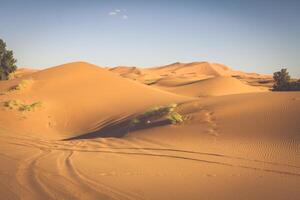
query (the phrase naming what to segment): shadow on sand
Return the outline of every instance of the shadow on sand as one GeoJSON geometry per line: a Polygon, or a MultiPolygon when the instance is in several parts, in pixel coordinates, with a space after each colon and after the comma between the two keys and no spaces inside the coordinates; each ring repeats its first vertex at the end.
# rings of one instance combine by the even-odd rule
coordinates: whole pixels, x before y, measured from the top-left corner
{"type": "Polygon", "coordinates": [[[86,139],[101,138],[106,138],[113,137],[120,138],[124,136],[130,132],[151,128],[172,124],[169,120],[165,120],[155,121],[148,124],[132,124],[132,119],[126,119],[124,120],[110,123],[96,131],[91,132],[70,138],[64,139],[65,141],[72,140],[86,139]]]}

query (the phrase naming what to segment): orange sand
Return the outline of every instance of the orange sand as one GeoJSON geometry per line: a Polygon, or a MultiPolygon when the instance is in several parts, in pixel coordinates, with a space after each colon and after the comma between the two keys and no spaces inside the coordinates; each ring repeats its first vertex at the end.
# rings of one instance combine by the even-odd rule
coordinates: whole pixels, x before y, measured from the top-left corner
{"type": "Polygon", "coordinates": [[[234,77],[241,77],[263,79],[270,76],[237,72],[223,65],[206,63],[174,64],[161,67],[144,69],[121,67],[110,70],[82,62],[77,62],[25,74],[13,80],[0,82],[0,191],[1,199],[108,199],[165,200],[234,199],[299,199],[300,195],[300,124],[300,92],[270,92],[266,87],[254,86],[234,77]],[[177,111],[185,117],[183,124],[160,126],[135,131],[123,130],[123,134],[116,137],[112,129],[122,121],[132,119],[134,115],[141,113],[154,106],[167,105],[173,103],[178,103],[177,111]],[[39,101],[42,105],[28,112],[7,108],[5,102],[11,100],[18,100],[28,105],[39,101]],[[24,80],[31,80],[29,84],[18,90],[12,89],[24,80]],[[86,139],[64,140],[79,136],[86,139]]]}

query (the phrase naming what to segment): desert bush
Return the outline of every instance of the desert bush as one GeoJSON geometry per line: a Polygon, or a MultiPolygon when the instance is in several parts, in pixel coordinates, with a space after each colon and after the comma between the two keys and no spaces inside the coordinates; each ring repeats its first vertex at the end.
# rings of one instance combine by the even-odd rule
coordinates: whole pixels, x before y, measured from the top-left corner
{"type": "Polygon", "coordinates": [[[172,124],[182,123],[184,120],[183,116],[178,113],[174,111],[175,112],[170,113],[167,117],[168,121],[169,119],[172,124]]]}
{"type": "Polygon", "coordinates": [[[290,77],[288,72],[287,69],[284,68],[279,71],[274,73],[273,76],[273,80],[274,78],[275,84],[273,86],[273,90],[278,91],[284,91],[289,90],[289,85],[290,77]]]}
{"type": "Polygon", "coordinates": [[[20,108],[19,107],[19,111],[33,111],[37,108],[41,107],[42,105],[43,104],[39,101],[40,102],[35,102],[31,104],[22,104],[20,108]]]}
{"type": "Polygon", "coordinates": [[[18,100],[8,100],[10,101],[6,101],[4,104],[4,106],[9,108],[10,109],[20,109],[18,108],[22,105],[22,101],[18,100]]]}
{"type": "Polygon", "coordinates": [[[12,88],[12,90],[22,90],[29,87],[33,84],[33,80],[31,79],[24,79],[20,81],[19,84],[12,88]]]}
{"type": "Polygon", "coordinates": [[[292,91],[300,91],[300,82],[298,81],[293,81],[289,83],[289,90],[292,91]]]}
{"type": "Polygon", "coordinates": [[[12,80],[16,78],[17,78],[16,73],[16,71],[11,73],[8,75],[8,80],[12,80]]]}
{"type": "Polygon", "coordinates": [[[177,104],[170,104],[172,105],[164,106],[158,106],[150,108],[150,109],[143,113],[137,116],[133,119],[131,121],[131,126],[135,126],[148,125],[152,123],[161,121],[165,121],[169,123],[175,124],[180,123],[184,121],[182,116],[174,110],[177,106],[177,104]]]}
{"type": "Polygon", "coordinates": [[[29,111],[33,111],[37,108],[41,107],[42,106],[42,102],[38,101],[39,102],[35,102],[31,104],[27,104],[23,102],[20,100],[10,100],[6,102],[5,101],[4,106],[10,108],[8,109],[12,109],[24,112],[29,111]]]}
{"type": "Polygon", "coordinates": [[[1,38],[0,40],[0,80],[6,80],[9,78],[9,74],[13,73],[17,68],[16,64],[17,60],[15,58],[14,60],[13,51],[9,50],[7,50],[6,45],[6,44],[1,38]]]}
{"type": "Polygon", "coordinates": [[[300,91],[300,80],[296,81],[291,81],[290,75],[289,74],[287,70],[288,69],[282,69],[279,71],[274,73],[273,77],[275,82],[275,83],[273,86],[273,90],[276,91],[300,91]]]}

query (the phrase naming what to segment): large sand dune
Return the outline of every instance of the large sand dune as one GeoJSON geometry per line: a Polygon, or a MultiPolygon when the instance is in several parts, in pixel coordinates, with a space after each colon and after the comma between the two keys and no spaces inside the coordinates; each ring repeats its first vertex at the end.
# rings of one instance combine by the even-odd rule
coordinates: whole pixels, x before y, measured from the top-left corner
{"type": "Polygon", "coordinates": [[[300,195],[300,125],[300,92],[271,92],[258,86],[251,86],[246,82],[233,78],[233,71],[226,66],[203,63],[182,64],[178,62],[170,66],[150,69],[129,68],[125,67],[109,70],[86,63],[78,62],[59,66],[28,74],[13,80],[0,82],[0,161],[0,194],[3,199],[88,199],[151,200],[172,199],[176,200],[225,199],[299,199],[300,195]],[[121,124],[152,107],[177,103],[177,110],[186,120],[180,124],[148,127],[134,130],[127,129],[120,135],[115,135],[116,131],[120,131],[121,124]],[[43,106],[27,112],[5,107],[4,103],[13,99],[19,99],[26,103],[41,101],[43,106]],[[16,91],[15,86],[23,82],[31,79],[26,86],[16,91]],[[197,69],[203,65],[203,71],[197,69]]]}
{"type": "Polygon", "coordinates": [[[5,95],[0,96],[2,103],[9,100],[21,100],[28,103],[40,101],[42,104],[42,108],[33,113],[29,113],[27,118],[22,120],[17,120],[21,117],[19,111],[2,108],[3,115],[0,116],[0,126],[4,126],[9,130],[14,130],[20,132],[26,131],[26,134],[38,133],[41,137],[69,137],[73,136],[100,128],[104,123],[111,123],[126,117],[138,111],[144,110],[154,105],[159,105],[177,102],[185,99],[185,98],[122,78],[106,70],[87,63],[72,63],[43,70],[37,72],[12,81],[6,81],[0,89],[3,91],[8,91],[5,95]],[[22,80],[32,80],[32,82],[28,87],[18,91],[10,90],[8,89],[18,84],[22,80]]]}

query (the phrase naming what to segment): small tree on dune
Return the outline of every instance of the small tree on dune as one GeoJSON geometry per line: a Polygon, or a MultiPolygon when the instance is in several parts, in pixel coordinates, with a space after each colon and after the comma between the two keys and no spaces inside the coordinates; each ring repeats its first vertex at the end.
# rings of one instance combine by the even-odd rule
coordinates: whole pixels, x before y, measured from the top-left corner
{"type": "Polygon", "coordinates": [[[290,79],[291,79],[289,74],[287,70],[287,69],[284,68],[279,71],[274,73],[273,76],[273,80],[274,78],[275,84],[273,86],[273,90],[276,91],[284,91],[289,90],[290,83],[290,79]]]}
{"type": "Polygon", "coordinates": [[[16,64],[17,60],[15,58],[14,60],[13,51],[9,50],[7,50],[6,45],[6,44],[1,38],[0,40],[0,80],[6,80],[9,78],[9,74],[15,71],[16,71],[17,68],[16,64]]]}
{"type": "Polygon", "coordinates": [[[279,71],[274,73],[274,76],[273,76],[275,83],[273,86],[273,90],[276,91],[300,91],[300,79],[298,80],[292,80],[288,73],[287,69],[282,69],[279,71]]]}

